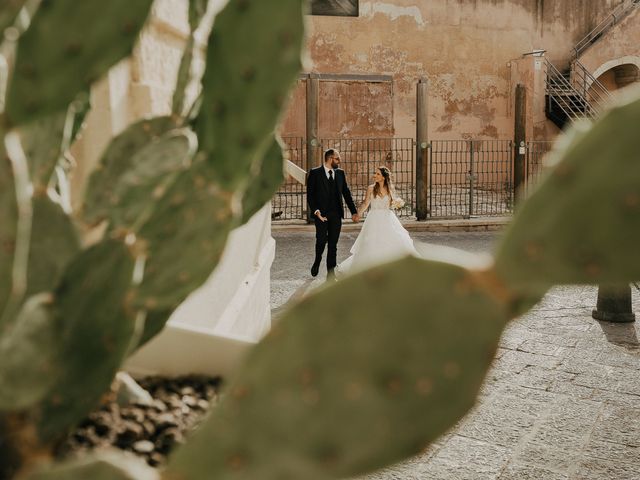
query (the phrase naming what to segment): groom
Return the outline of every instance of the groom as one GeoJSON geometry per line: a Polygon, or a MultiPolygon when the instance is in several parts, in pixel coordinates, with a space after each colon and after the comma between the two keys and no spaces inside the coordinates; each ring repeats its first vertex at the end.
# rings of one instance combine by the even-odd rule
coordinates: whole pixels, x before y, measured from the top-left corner
{"type": "Polygon", "coordinates": [[[313,214],[316,231],[315,259],[311,269],[311,276],[317,276],[325,246],[328,242],[327,265],[327,279],[334,279],[334,269],[336,265],[337,245],[344,215],[343,202],[343,196],[352,215],[352,221],[359,222],[359,216],[348,187],[344,171],[338,168],[341,161],[339,151],[330,148],[324,152],[324,165],[310,170],[307,181],[307,200],[310,210],[313,214]]]}

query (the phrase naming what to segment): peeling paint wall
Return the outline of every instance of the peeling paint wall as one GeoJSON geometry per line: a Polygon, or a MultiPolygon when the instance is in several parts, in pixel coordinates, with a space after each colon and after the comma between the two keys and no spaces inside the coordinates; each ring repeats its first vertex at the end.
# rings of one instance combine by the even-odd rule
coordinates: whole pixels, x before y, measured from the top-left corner
{"type": "MultiPolygon", "coordinates": [[[[393,76],[392,106],[393,118],[390,133],[398,137],[413,137],[415,133],[415,84],[421,76],[429,79],[429,132],[431,138],[507,139],[513,136],[511,70],[509,62],[534,49],[545,49],[549,58],[562,64],[568,61],[571,48],[618,4],[620,0],[399,0],[374,1],[360,0],[360,17],[309,17],[310,33],[308,39],[309,61],[307,71],[316,73],[386,75],[393,76]]],[[[372,117],[379,105],[375,102],[370,105],[351,105],[366,110],[346,112],[353,116],[372,117]]],[[[323,109],[334,108],[321,103],[319,107],[321,117],[323,109]]],[[[337,118],[336,123],[349,124],[348,120],[337,118]]]]}

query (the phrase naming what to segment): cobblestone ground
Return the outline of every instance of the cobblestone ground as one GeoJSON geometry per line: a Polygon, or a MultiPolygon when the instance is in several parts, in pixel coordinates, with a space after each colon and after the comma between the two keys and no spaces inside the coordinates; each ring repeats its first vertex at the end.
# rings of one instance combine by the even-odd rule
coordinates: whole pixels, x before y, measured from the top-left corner
{"type": "MultiPolygon", "coordinates": [[[[572,286],[553,289],[535,309],[511,324],[504,334],[494,363],[476,406],[458,425],[421,456],[360,480],[422,479],[453,480],[538,480],[625,480],[640,479],[640,347],[635,324],[617,325],[594,321],[590,315],[596,301],[597,291],[595,287],[572,286]]],[[[313,258],[313,236],[312,232],[292,233],[274,232],[277,244],[276,258],[272,270],[272,298],[275,316],[286,301],[302,295],[319,284],[325,273],[322,269],[319,277],[312,281],[308,271],[313,258]]],[[[411,233],[420,250],[429,247],[421,242],[447,245],[475,252],[490,252],[497,235],[492,233],[411,233]]],[[[341,236],[338,261],[345,259],[357,233],[348,232],[341,236]]],[[[634,290],[634,310],[640,318],[640,295],[634,290]]]]}

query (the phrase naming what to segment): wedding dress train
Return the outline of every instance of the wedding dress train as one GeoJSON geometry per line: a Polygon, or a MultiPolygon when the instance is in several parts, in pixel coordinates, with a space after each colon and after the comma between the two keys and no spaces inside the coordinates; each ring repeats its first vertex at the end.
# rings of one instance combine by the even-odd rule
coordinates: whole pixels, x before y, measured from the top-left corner
{"type": "Polygon", "coordinates": [[[362,270],[381,263],[393,260],[409,255],[419,255],[408,232],[402,225],[393,211],[390,207],[390,199],[388,195],[371,199],[370,208],[360,233],[350,251],[352,255],[337,266],[336,273],[340,276],[362,270]]]}

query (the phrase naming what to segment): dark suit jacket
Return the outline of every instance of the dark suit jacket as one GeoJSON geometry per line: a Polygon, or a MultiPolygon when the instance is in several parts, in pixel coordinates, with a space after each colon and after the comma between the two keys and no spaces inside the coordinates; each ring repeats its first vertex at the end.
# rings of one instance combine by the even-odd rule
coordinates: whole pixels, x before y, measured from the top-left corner
{"type": "MultiPolygon", "coordinates": [[[[316,210],[320,210],[321,214],[325,215],[331,206],[329,179],[325,176],[324,165],[316,168],[311,169],[307,178],[307,200],[310,210],[311,216],[316,210]]],[[[340,169],[334,169],[334,175],[335,179],[341,218],[344,218],[343,197],[352,215],[356,214],[357,210],[353,201],[352,196],[347,183],[344,171],[340,169]]]]}

